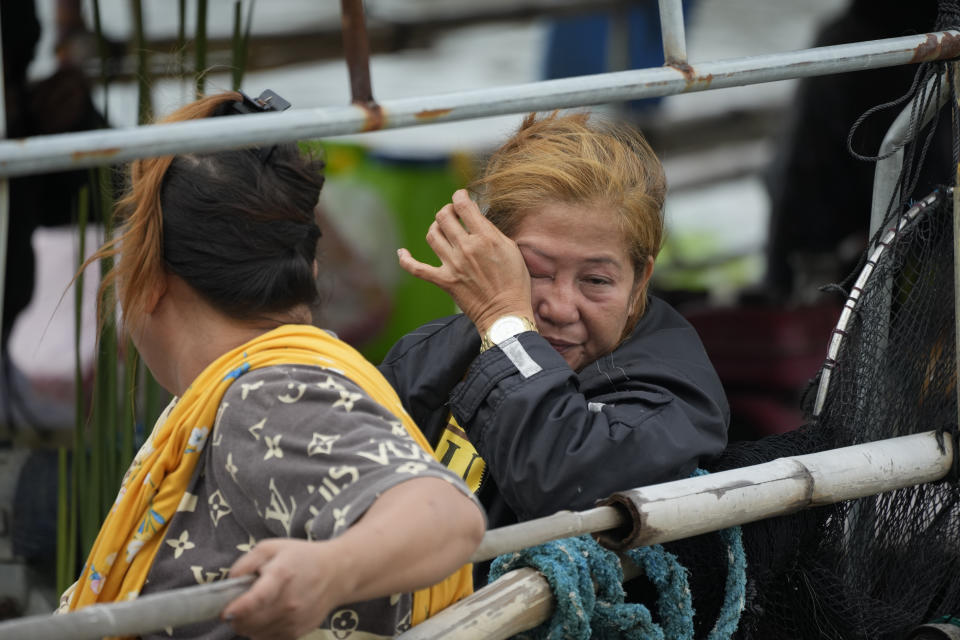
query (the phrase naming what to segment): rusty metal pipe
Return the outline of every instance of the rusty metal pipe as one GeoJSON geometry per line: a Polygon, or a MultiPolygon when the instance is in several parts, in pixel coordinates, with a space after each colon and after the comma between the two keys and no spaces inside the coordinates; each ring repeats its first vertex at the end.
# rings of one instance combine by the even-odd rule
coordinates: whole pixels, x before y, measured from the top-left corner
{"type": "Polygon", "coordinates": [[[241,118],[213,119],[46,136],[0,142],[0,177],[46,172],[115,163],[143,157],[218,150],[362,132],[380,128],[394,128],[559,108],[577,107],[674,94],[952,58],[960,54],[960,30],[948,31],[697,64],[670,66],[560,79],[496,88],[387,101],[375,111],[361,105],[293,110],[241,118]]]}
{"type": "Polygon", "coordinates": [[[351,101],[355,104],[367,105],[374,103],[369,66],[369,44],[364,13],[363,0],[341,0],[341,12],[343,45],[351,86],[351,101]]]}

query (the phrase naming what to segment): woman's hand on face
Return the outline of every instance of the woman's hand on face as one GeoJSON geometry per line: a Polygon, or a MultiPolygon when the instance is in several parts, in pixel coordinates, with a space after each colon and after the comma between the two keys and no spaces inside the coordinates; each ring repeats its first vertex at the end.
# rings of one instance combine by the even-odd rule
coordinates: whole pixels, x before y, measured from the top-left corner
{"type": "Polygon", "coordinates": [[[338,588],[336,555],[326,542],[286,539],[272,539],[259,542],[253,549],[239,558],[230,569],[230,578],[257,572],[259,576],[249,590],[229,603],[222,615],[237,634],[256,640],[292,640],[302,636],[319,626],[334,607],[342,604],[338,588]]]}
{"type": "Polygon", "coordinates": [[[496,319],[504,315],[521,315],[533,319],[529,275],[521,253],[516,244],[485,218],[464,189],[453,193],[452,203],[444,206],[437,214],[426,235],[427,242],[441,261],[441,266],[437,267],[425,264],[413,258],[407,249],[400,249],[398,253],[400,266],[412,275],[436,285],[448,292],[463,312],[473,321],[482,335],[496,319]]]}

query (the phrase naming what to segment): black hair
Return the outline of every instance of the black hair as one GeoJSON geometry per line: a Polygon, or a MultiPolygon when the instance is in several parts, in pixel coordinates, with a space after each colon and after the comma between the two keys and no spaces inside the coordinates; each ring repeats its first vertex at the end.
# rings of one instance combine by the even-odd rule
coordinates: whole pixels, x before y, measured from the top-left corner
{"type": "Polygon", "coordinates": [[[314,215],[323,181],[321,160],[304,156],[296,144],[278,144],[266,149],[248,149],[176,156],[165,173],[160,193],[160,203],[163,213],[163,257],[166,268],[183,279],[217,309],[233,317],[248,317],[287,310],[298,305],[316,303],[318,294],[314,272],[320,230],[314,215]]]}

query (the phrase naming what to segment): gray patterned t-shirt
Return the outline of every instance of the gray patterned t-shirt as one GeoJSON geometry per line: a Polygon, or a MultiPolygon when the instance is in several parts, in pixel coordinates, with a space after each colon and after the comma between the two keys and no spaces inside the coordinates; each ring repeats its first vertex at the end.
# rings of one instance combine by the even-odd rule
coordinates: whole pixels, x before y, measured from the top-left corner
{"type": "MultiPolygon", "coordinates": [[[[337,536],[353,524],[385,490],[415,477],[436,477],[446,479],[473,498],[460,479],[431,458],[407,434],[399,419],[336,370],[306,365],[284,365],[254,370],[240,377],[225,393],[202,459],[155,558],[142,594],[222,580],[235,560],[262,539],[281,536],[320,541],[337,536]]],[[[391,637],[409,627],[411,594],[402,594],[337,608],[311,637],[362,640],[391,637]]],[[[234,638],[231,628],[216,620],[177,628],[144,638],[234,638]]]]}

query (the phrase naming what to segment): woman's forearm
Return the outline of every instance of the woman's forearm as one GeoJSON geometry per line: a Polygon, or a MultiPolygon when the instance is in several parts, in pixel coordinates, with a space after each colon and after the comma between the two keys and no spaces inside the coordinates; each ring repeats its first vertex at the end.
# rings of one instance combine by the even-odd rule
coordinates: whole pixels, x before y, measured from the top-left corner
{"type": "Polygon", "coordinates": [[[342,535],[331,540],[313,541],[275,538],[262,541],[235,563],[230,572],[231,577],[257,572],[259,576],[250,589],[227,606],[222,615],[239,634],[258,640],[262,638],[296,638],[317,627],[332,610],[342,605],[420,589],[439,582],[465,564],[483,536],[485,523],[481,510],[467,497],[446,481],[436,478],[418,478],[396,485],[382,494],[359,520],[342,535]]]}
{"type": "Polygon", "coordinates": [[[451,484],[438,478],[420,478],[397,485],[382,494],[357,523],[329,544],[338,548],[343,565],[341,577],[349,589],[345,602],[361,601],[391,593],[409,592],[437,583],[467,562],[483,537],[485,524],[481,510],[451,484]]]}

